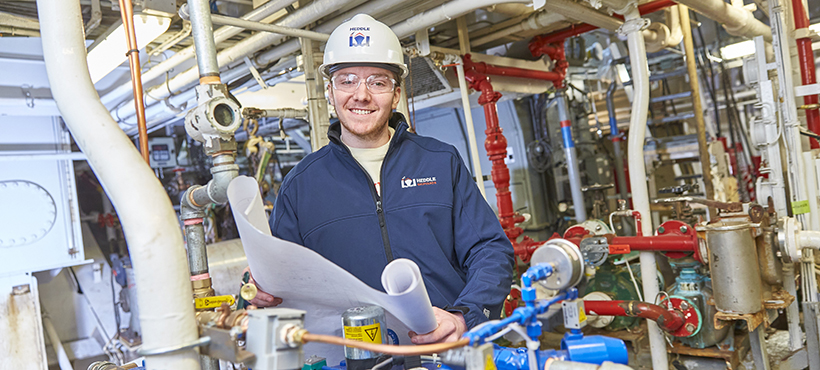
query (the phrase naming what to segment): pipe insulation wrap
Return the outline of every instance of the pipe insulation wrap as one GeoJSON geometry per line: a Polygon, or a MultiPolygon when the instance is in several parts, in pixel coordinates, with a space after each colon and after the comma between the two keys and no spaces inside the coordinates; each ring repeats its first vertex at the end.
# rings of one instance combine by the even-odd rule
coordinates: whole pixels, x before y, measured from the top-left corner
{"type": "Polygon", "coordinates": [[[800,231],[798,234],[798,244],[799,248],[803,248],[820,249],[820,231],[800,231]]]}
{"type": "MultiPolygon", "coordinates": [[[[634,92],[628,139],[628,151],[629,175],[633,204],[633,209],[640,213],[643,219],[642,228],[643,235],[652,235],[651,215],[644,159],[644,147],[649,100],[649,73],[645,45],[642,32],[635,30],[627,34],[627,39],[633,80],[634,92]]],[[[650,350],[654,369],[668,369],[668,360],[664,336],[660,329],[655,322],[648,321],[648,334],[650,341],[650,350]]],[[[654,251],[641,251],[640,255],[641,269],[642,276],[656,276],[657,268],[654,251]]],[[[660,290],[657,279],[645,278],[642,283],[646,299],[652,303],[660,290]]],[[[641,18],[636,8],[625,16],[627,21],[641,18]]]]}
{"type": "MultiPolygon", "coordinates": [[[[89,76],[80,5],[75,1],[53,0],[38,0],[37,5],[42,28],[44,57],[51,90],[60,111],[77,144],[88,157],[88,161],[117,211],[128,243],[135,272],[144,349],[159,349],[188,345],[199,338],[191,299],[192,294],[181,233],[170,200],[153,172],[143,160],[131,142],[114,121],[100,101],[89,76]]],[[[199,355],[194,348],[166,354],[146,357],[146,366],[151,369],[199,370],[199,355]]]]}
{"type": "Polygon", "coordinates": [[[755,18],[753,14],[746,9],[734,6],[721,0],[675,0],[679,3],[687,6],[693,10],[701,14],[722,24],[728,33],[735,36],[742,36],[750,38],[758,36],[763,36],[766,41],[771,42],[772,38],[771,28],[767,26],[755,18]]]}

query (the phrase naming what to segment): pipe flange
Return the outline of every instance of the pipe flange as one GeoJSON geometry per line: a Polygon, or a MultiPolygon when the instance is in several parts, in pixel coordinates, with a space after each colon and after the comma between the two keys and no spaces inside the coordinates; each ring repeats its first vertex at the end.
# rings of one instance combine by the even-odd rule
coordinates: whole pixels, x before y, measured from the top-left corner
{"type": "Polygon", "coordinates": [[[800,249],[798,248],[797,235],[801,228],[798,222],[794,218],[784,217],[778,221],[777,230],[777,238],[780,256],[785,262],[790,263],[799,262],[802,256],[800,249]]]}
{"type": "Polygon", "coordinates": [[[648,28],[651,23],[650,19],[644,18],[636,18],[625,21],[617,30],[618,35],[625,37],[632,33],[641,31],[644,29],[648,28]]]}

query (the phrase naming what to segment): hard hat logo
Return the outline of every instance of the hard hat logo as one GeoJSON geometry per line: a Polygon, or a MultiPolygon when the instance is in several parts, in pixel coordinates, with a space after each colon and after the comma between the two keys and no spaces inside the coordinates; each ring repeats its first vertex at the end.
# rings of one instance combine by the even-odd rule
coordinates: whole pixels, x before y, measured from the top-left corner
{"type": "Polygon", "coordinates": [[[349,46],[353,47],[362,46],[360,47],[370,46],[370,36],[366,36],[360,32],[355,32],[350,34],[349,41],[349,46]]]}

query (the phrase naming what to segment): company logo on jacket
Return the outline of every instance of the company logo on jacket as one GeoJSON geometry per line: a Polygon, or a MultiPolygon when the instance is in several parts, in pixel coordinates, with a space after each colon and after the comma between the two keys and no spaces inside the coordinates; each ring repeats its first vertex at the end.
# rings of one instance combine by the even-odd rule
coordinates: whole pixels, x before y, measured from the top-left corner
{"type": "Polygon", "coordinates": [[[436,185],[436,177],[428,177],[418,178],[402,177],[401,184],[402,188],[410,188],[418,186],[431,185],[436,185]]]}
{"type": "Polygon", "coordinates": [[[370,36],[365,34],[361,31],[370,31],[370,27],[351,27],[350,29],[351,33],[349,39],[349,47],[363,46],[362,47],[366,46],[370,46],[370,36]]]}

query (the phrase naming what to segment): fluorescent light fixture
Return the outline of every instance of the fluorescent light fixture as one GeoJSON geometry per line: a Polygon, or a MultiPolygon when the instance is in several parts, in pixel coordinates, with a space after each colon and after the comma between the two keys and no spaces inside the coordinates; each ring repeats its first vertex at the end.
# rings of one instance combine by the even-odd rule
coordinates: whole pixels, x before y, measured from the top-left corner
{"type": "MultiPolygon", "coordinates": [[[[92,45],[87,58],[90,75],[93,83],[97,82],[112,71],[126,60],[127,45],[125,29],[121,21],[116,25],[112,26],[106,34],[92,45]]],[[[138,49],[142,49],[151,42],[168,30],[171,22],[170,18],[141,14],[135,14],[133,19],[138,49]]]]}
{"type": "Polygon", "coordinates": [[[720,49],[721,55],[724,60],[727,60],[744,57],[755,53],[755,46],[753,40],[748,40],[728,45],[720,49]]]}

